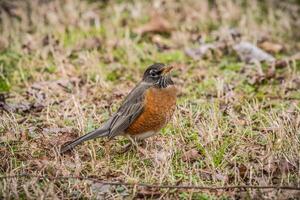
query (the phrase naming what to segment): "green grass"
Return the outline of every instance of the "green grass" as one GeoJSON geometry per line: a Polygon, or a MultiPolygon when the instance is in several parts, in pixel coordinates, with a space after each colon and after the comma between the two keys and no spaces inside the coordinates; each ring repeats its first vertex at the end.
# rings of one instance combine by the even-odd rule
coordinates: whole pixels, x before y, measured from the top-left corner
{"type": "MultiPolygon", "coordinates": [[[[157,184],[217,186],[243,184],[263,185],[268,184],[297,185],[299,181],[299,162],[300,140],[299,135],[300,97],[299,92],[300,62],[296,60],[285,67],[276,69],[273,76],[258,81],[260,74],[258,66],[241,62],[234,53],[225,50],[195,61],[185,54],[185,49],[199,46],[195,39],[201,34],[207,43],[215,42],[216,34],[223,36],[223,29],[228,26],[240,29],[244,40],[255,43],[263,36],[270,41],[284,45],[284,51],[273,56],[284,58],[299,52],[299,35],[295,23],[292,11],[288,12],[268,1],[251,3],[230,1],[167,1],[159,6],[149,2],[125,1],[112,2],[84,1],[73,0],[62,5],[58,0],[37,6],[32,0],[32,14],[26,12],[22,4],[18,5],[25,16],[32,15],[31,24],[12,18],[12,26],[4,30],[4,24],[10,18],[4,18],[0,25],[5,40],[9,41],[9,47],[0,50],[0,93],[10,94],[6,101],[10,106],[22,108],[10,113],[0,110],[0,153],[1,157],[0,176],[26,173],[53,176],[96,176],[104,180],[157,184]],[[161,62],[173,65],[178,69],[173,74],[175,83],[181,90],[177,103],[177,109],[172,120],[157,136],[149,138],[143,147],[145,154],[135,149],[123,154],[119,151],[130,142],[124,136],[109,140],[101,138],[80,145],[72,153],[62,156],[58,154],[59,146],[76,137],[97,128],[116,111],[124,98],[141,78],[145,68],[155,62],[161,62]],[[149,23],[153,9],[161,14],[174,28],[167,33],[147,33],[141,36],[133,30],[149,23]],[[190,161],[184,161],[183,155],[193,148],[200,155],[190,161]],[[22,111],[26,103],[33,106],[40,102],[44,107],[40,112],[33,109],[22,111]],[[98,38],[100,42],[85,49],[83,44],[94,38],[98,38]],[[50,18],[53,13],[58,20],[50,18]],[[24,27],[31,31],[23,31],[24,27]]],[[[10,180],[0,180],[0,198],[8,199],[49,198],[80,198],[85,199],[96,198],[97,194],[92,187],[101,190],[99,185],[88,181],[72,180],[39,180],[24,177],[10,180]]],[[[160,189],[152,193],[165,199],[263,199],[255,190],[244,192],[238,190],[198,191],[170,190],[160,189]]],[[[112,186],[111,192],[105,192],[106,198],[117,199],[151,198],[150,189],[112,186]]],[[[278,198],[290,195],[283,191],[261,191],[265,196],[278,194],[278,198]]],[[[268,73],[269,65],[261,64],[262,74],[268,73]]]]}
{"type": "Polygon", "coordinates": [[[20,58],[20,54],[11,50],[5,50],[7,51],[2,51],[0,54],[0,68],[1,72],[0,79],[0,92],[8,92],[10,89],[13,83],[14,79],[14,77],[19,75],[18,72],[18,62],[20,58]]]}

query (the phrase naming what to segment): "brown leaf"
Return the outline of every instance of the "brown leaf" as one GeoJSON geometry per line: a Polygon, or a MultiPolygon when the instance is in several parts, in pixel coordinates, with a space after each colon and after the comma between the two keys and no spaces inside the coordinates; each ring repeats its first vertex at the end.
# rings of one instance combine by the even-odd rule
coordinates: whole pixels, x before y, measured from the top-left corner
{"type": "Polygon", "coordinates": [[[199,152],[195,149],[191,149],[185,152],[184,153],[182,156],[182,160],[185,162],[191,162],[196,160],[201,157],[200,156],[199,152]]]}
{"type": "Polygon", "coordinates": [[[272,53],[276,53],[274,54],[281,52],[283,50],[283,46],[280,44],[273,43],[268,41],[265,41],[259,44],[260,49],[261,48],[267,52],[272,53]]]}
{"type": "Polygon", "coordinates": [[[151,19],[148,23],[145,24],[140,27],[137,28],[133,31],[136,32],[137,34],[154,33],[162,33],[166,32],[169,33],[172,29],[171,25],[170,25],[169,21],[168,21],[160,15],[153,15],[151,19]]]}

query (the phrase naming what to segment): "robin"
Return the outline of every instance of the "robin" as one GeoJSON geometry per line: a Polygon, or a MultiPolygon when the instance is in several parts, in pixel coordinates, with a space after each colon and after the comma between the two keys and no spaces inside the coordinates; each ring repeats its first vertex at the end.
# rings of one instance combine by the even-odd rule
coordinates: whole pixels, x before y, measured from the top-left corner
{"type": "Polygon", "coordinates": [[[144,73],[142,81],[138,83],[136,87],[129,93],[118,110],[112,116],[102,127],[84,135],[65,145],[61,149],[61,154],[71,149],[85,141],[96,138],[105,136],[109,138],[112,138],[119,135],[129,136],[130,139],[136,141],[141,141],[155,134],[168,123],[172,116],[176,106],[176,102],[177,90],[170,76],[170,71],[174,68],[171,66],[167,66],[161,63],[155,63],[147,68],[144,73]]]}

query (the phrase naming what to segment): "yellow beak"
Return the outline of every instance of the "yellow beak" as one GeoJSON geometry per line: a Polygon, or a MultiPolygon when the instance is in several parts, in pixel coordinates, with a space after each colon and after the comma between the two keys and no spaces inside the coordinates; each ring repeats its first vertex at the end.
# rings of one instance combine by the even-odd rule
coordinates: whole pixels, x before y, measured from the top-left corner
{"type": "Polygon", "coordinates": [[[163,68],[162,73],[164,75],[168,74],[174,67],[172,66],[167,66],[163,68]]]}

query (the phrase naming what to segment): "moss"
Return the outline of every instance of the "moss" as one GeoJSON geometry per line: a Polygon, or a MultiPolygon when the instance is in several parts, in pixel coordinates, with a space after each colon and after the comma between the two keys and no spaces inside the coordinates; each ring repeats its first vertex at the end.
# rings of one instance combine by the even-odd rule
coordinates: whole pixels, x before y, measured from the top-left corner
{"type": "Polygon", "coordinates": [[[12,50],[7,50],[0,53],[0,72],[1,70],[0,77],[0,92],[8,92],[11,88],[11,87],[14,82],[13,77],[14,77],[14,73],[18,73],[18,69],[17,65],[20,59],[20,54],[12,50]]]}

